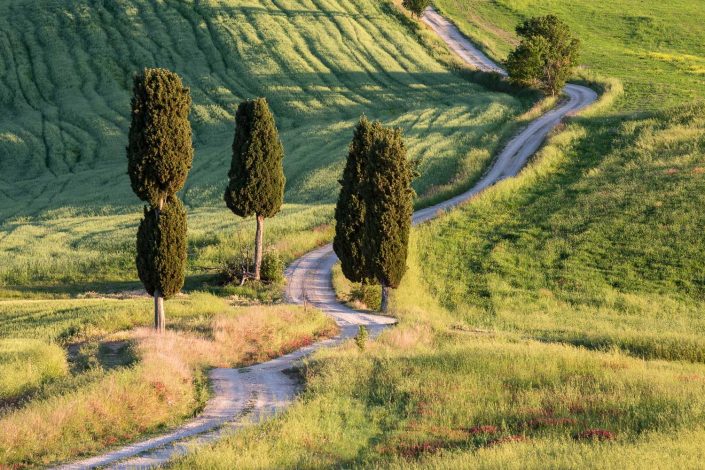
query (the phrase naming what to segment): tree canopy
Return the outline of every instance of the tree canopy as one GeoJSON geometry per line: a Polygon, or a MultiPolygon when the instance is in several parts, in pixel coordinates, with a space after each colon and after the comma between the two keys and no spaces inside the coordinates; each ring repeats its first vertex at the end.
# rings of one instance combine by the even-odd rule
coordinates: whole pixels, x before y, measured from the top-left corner
{"type": "Polygon", "coordinates": [[[383,309],[386,305],[386,288],[397,288],[405,273],[414,194],[411,184],[416,172],[408,160],[401,131],[384,127],[378,122],[371,123],[363,116],[355,129],[341,183],[341,190],[335,212],[336,232],[333,247],[340,260],[343,272],[347,278],[355,282],[378,283],[383,286],[383,309]]]}
{"type": "Polygon", "coordinates": [[[280,209],[283,202],[285,179],[282,163],[284,152],[273,116],[265,98],[241,102],[236,113],[236,125],[234,141],[232,147],[233,153],[229,175],[229,181],[224,198],[228,208],[238,216],[245,217],[256,215],[268,218],[274,216],[280,209]]]}
{"type": "Polygon", "coordinates": [[[169,299],[179,292],[184,285],[186,258],[187,260],[187,228],[186,211],[180,200],[174,196],[170,196],[167,200],[161,211],[153,207],[144,209],[144,217],[139,226],[137,238],[137,252],[136,263],[139,276],[149,294],[153,295],[158,291],[165,299],[169,299]]]}
{"type": "Polygon", "coordinates": [[[551,95],[555,95],[562,89],[577,63],[580,43],[578,39],[573,37],[568,26],[557,17],[552,15],[528,19],[517,27],[516,32],[523,39],[515,50],[511,52],[506,62],[506,66],[511,82],[521,86],[536,87],[551,95]]]}
{"type": "Polygon", "coordinates": [[[128,167],[132,188],[138,197],[156,207],[169,196],[176,193],[183,187],[192,165],[193,156],[192,135],[189,117],[191,98],[189,89],[184,87],[180,77],[175,73],[161,68],[148,68],[134,78],[132,105],[132,119],[129,131],[129,141],[127,149],[128,167]]]}
{"type": "Polygon", "coordinates": [[[425,10],[431,5],[431,0],[403,0],[402,5],[410,11],[414,15],[418,18],[422,15],[425,10]]]}

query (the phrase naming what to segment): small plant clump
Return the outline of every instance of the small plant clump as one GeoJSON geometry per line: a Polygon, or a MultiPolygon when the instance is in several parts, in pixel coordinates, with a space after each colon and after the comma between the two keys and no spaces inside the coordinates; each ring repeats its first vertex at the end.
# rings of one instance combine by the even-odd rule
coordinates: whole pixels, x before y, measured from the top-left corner
{"type": "Polygon", "coordinates": [[[610,441],[615,439],[615,434],[609,430],[599,429],[589,429],[575,435],[574,438],[577,440],[605,441],[610,441]]]}
{"type": "MultiPolygon", "coordinates": [[[[251,275],[254,263],[250,253],[246,250],[241,253],[229,259],[223,263],[220,269],[220,274],[222,285],[228,285],[235,284],[242,285],[249,279],[254,279],[251,275]]],[[[285,265],[281,256],[277,251],[268,251],[263,255],[260,276],[260,282],[266,284],[281,284],[284,279],[284,273],[285,265]]]]}
{"type": "Polygon", "coordinates": [[[350,292],[350,300],[354,302],[356,301],[361,303],[369,309],[376,310],[380,307],[382,294],[380,286],[362,283],[352,288],[350,292]]]}
{"type": "Polygon", "coordinates": [[[358,348],[363,352],[366,348],[367,341],[369,337],[368,329],[363,325],[359,325],[358,332],[355,337],[355,342],[358,348]]]}

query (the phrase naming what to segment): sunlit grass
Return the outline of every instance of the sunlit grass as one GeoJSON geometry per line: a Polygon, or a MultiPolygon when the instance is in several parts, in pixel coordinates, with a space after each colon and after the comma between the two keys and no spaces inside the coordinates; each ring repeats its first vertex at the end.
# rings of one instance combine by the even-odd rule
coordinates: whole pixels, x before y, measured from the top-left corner
{"type": "Polygon", "coordinates": [[[180,74],[193,94],[194,165],[182,196],[189,210],[189,273],[206,276],[222,259],[240,250],[239,238],[252,242],[254,221],[243,222],[227,211],[222,200],[230,160],[235,108],[242,99],[265,95],[273,109],[285,149],[286,205],[282,213],[267,223],[266,243],[277,246],[289,260],[330,237],[330,231],[308,236],[313,228],[330,224],[340,176],[355,122],[361,115],[403,128],[410,157],[420,162],[416,190],[426,200],[458,190],[479,176],[513,127],[513,120],[531,101],[486,90],[447,66],[442,46],[427,37],[421,45],[416,32],[386,2],[229,0],[202,2],[168,3],[121,0],[105,5],[80,0],[29,2],[14,0],[0,5],[0,28],[6,33],[3,46],[13,51],[0,85],[0,102],[5,112],[0,117],[0,154],[13,156],[1,161],[0,219],[0,282],[7,295],[20,295],[28,290],[70,294],[86,290],[109,291],[135,287],[134,238],[142,207],[130,189],[125,160],[132,74],[146,66],[165,66],[180,74]]]}
{"type": "Polygon", "coordinates": [[[149,323],[149,300],[98,300],[2,302],[0,324],[13,325],[0,333],[0,370],[2,374],[0,403],[8,402],[0,412],[0,465],[45,464],[92,453],[178,424],[201,409],[208,396],[205,373],[208,368],[242,366],[270,359],[336,333],[334,322],[316,310],[284,305],[273,306],[233,307],[221,298],[199,293],[189,298],[167,302],[169,331],[163,336],[156,335],[148,328],[128,328],[149,323]],[[110,358],[103,350],[111,343],[126,344],[134,358],[110,358]],[[81,339],[84,343],[71,360],[69,372],[65,351],[59,344],[73,344],[81,339]]]}

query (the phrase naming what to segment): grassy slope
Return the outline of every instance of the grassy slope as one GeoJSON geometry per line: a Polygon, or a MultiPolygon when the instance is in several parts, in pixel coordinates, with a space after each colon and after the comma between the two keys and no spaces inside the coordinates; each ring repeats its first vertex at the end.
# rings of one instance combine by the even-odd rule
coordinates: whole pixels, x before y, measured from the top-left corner
{"type": "Polygon", "coordinates": [[[462,30],[480,44],[496,59],[502,60],[516,41],[514,33],[515,24],[533,15],[554,14],[565,20],[583,43],[581,62],[603,75],[620,78],[624,82],[625,93],[617,108],[631,111],[661,109],[671,105],[685,103],[705,97],[705,43],[701,40],[705,33],[705,13],[700,2],[696,0],[677,0],[666,2],[644,2],[640,0],[619,0],[608,5],[584,0],[569,1],[561,0],[502,0],[490,2],[482,0],[436,0],[437,7],[452,18],[462,30]]]}
{"type": "Polygon", "coordinates": [[[684,468],[698,467],[703,457],[705,365],[702,275],[703,177],[705,165],[705,108],[701,105],[661,110],[702,96],[703,87],[687,64],[667,64],[647,52],[703,55],[696,33],[703,24],[703,11],[692,1],[655,5],[621,0],[618,5],[581,1],[489,2],[469,0],[437,0],[438,4],[475,38],[487,38],[488,49],[501,57],[512,37],[499,28],[511,29],[522,13],[556,11],[585,39],[584,61],[603,73],[613,73],[624,81],[625,94],[615,107],[572,120],[519,179],[502,183],[463,208],[416,231],[411,246],[410,269],[393,302],[402,323],[361,354],[354,346],[319,356],[308,370],[309,390],[284,417],[179,461],[177,468],[236,466],[398,468],[684,468]],[[610,443],[574,438],[588,429],[605,429],[615,437],[610,443]],[[657,23],[645,33],[648,41],[633,39],[628,24],[657,23]],[[621,53],[635,49],[647,58],[621,53]],[[627,114],[634,109],[649,109],[649,113],[627,114]],[[601,51],[622,51],[611,57],[601,51]]]}
{"type": "Polygon", "coordinates": [[[164,66],[179,72],[193,92],[194,105],[191,117],[196,151],[194,167],[183,195],[191,211],[191,273],[212,266],[236,251],[241,238],[249,242],[252,222],[240,222],[224,208],[221,197],[229,161],[235,108],[241,99],[265,95],[273,107],[287,155],[285,161],[288,206],[268,233],[270,244],[286,235],[285,255],[303,252],[331,234],[301,235],[330,221],[339,176],[354,123],[361,114],[404,128],[411,157],[421,160],[421,176],[415,184],[419,194],[428,196],[478,177],[514,115],[523,107],[518,100],[505,94],[491,93],[450,71],[432,56],[392,12],[386,2],[323,0],[233,0],[171,3],[122,0],[103,5],[79,0],[34,2],[15,0],[0,5],[0,100],[4,111],[0,119],[0,220],[0,283],[14,286],[72,284],[98,283],[87,288],[105,289],[101,283],[135,280],[131,247],[140,210],[125,173],[124,149],[129,121],[129,100],[132,74],[144,66],[164,66]]]}

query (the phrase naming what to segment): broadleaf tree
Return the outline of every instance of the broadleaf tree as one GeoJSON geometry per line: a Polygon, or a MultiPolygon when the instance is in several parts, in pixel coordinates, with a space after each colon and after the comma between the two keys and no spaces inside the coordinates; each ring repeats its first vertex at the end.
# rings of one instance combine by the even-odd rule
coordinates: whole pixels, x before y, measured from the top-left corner
{"type": "Polygon", "coordinates": [[[517,33],[522,39],[521,43],[510,54],[505,63],[511,82],[519,86],[536,87],[548,94],[555,95],[562,89],[577,63],[579,55],[580,43],[578,39],[573,37],[567,24],[554,15],[547,15],[526,20],[516,28],[517,33]]]}
{"type": "Polygon", "coordinates": [[[171,297],[183,288],[186,256],[186,241],[187,233],[185,208],[175,195],[184,185],[193,161],[192,133],[189,118],[191,98],[189,89],[183,86],[182,79],[175,73],[161,68],[147,68],[135,76],[133,85],[132,116],[127,149],[128,172],[133,190],[138,197],[149,204],[138,231],[136,264],[139,276],[148,292],[154,296],[155,314],[155,328],[159,333],[165,330],[164,299],[171,297]]]}
{"type": "Polygon", "coordinates": [[[265,98],[243,101],[237,109],[235,135],[232,147],[233,152],[230,170],[228,174],[229,180],[224,196],[227,207],[235,214],[241,217],[256,216],[257,226],[255,240],[254,271],[253,278],[260,281],[263,247],[264,219],[272,217],[278,213],[283,202],[285,182],[283,167],[284,150],[278,132],[274,118],[265,98]]]}
{"type": "Polygon", "coordinates": [[[384,127],[378,122],[371,123],[363,117],[356,128],[341,182],[341,191],[336,208],[336,232],[333,247],[341,262],[343,272],[351,281],[367,283],[379,283],[382,287],[381,311],[388,311],[389,290],[398,287],[406,271],[409,236],[413,211],[414,192],[411,185],[415,174],[413,165],[409,162],[401,131],[384,127]]]}
{"type": "Polygon", "coordinates": [[[422,15],[425,10],[431,5],[431,0],[403,0],[402,5],[409,10],[412,14],[418,18],[422,15]]]}

